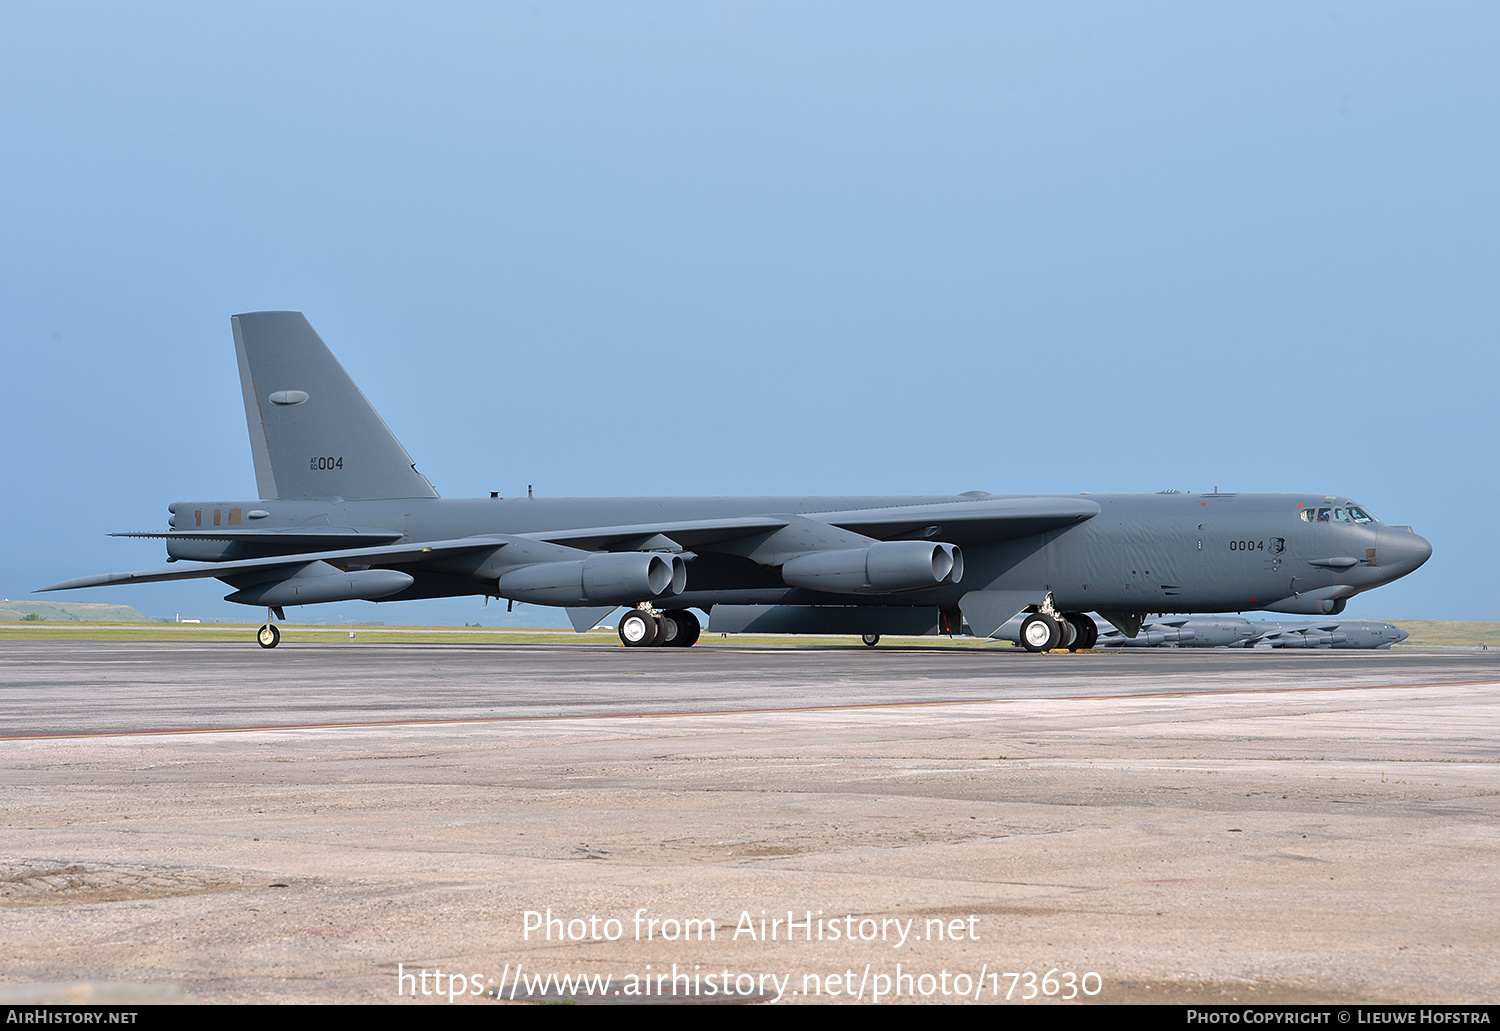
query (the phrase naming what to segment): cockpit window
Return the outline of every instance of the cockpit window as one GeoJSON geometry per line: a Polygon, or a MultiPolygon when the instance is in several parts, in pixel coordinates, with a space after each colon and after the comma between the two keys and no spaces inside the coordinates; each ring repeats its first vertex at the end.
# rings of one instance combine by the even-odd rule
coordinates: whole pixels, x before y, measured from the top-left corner
{"type": "Polygon", "coordinates": [[[1305,522],[1352,522],[1356,524],[1366,524],[1375,522],[1372,516],[1357,506],[1350,505],[1346,508],[1342,507],[1334,508],[1302,508],[1299,513],[1301,520],[1305,522]]]}

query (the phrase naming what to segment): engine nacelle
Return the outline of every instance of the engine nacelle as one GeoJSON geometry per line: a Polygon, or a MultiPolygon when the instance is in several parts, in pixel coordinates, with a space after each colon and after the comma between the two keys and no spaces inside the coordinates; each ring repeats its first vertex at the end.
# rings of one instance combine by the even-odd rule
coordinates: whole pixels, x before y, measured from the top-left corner
{"type": "Polygon", "coordinates": [[[786,562],[782,568],[782,578],[788,585],[832,593],[877,594],[926,588],[960,581],[964,569],[960,548],[950,544],[915,541],[876,542],[867,548],[821,551],[799,556],[786,562]]]}
{"type": "Polygon", "coordinates": [[[503,573],[498,580],[498,596],[532,603],[565,606],[638,603],[681,592],[686,585],[686,563],[680,555],[655,552],[598,553],[579,560],[545,562],[516,568],[503,573]]]}
{"type": "Polygon", "coordinates": [[[377,569],[342,571],[322,561],[309,564],[295,574],[282,580],[252,585],[226,596],[224,600],[251,605],[282,606],[352,600],[377,600],[399,593],[415,582],[412,576],[395,570],[377,569]]]}

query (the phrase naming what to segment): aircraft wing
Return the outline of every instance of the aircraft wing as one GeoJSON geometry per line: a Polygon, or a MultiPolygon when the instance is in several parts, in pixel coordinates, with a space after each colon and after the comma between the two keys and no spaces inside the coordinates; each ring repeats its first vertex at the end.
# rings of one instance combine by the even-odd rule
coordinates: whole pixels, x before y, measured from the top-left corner
{"type": "Polygon", "coordinates": [[[796,521],[820,522],[877,540],[934,538],[959,543],[1012,540],[1080,523],[1100,513],[1100,505],[1086,498],[1050,497],[1011,497],[829,512],[586,528],[525,534],[534,539],[591,550],[649,550],[655,548],[712,549],[714,545],[781,530],[796,521]]]}
{"type": "Polygon", "coordinates": [[[182,567],[104,574],[68,580],[39,589],[35,593],[119,584],[159,582],[198,578],[216,578],[303,565],[320,561],[335,565],[405,564],[465,552],[499,548],[512,539],[502,535],[484,535],[453,540],[388,546],[308,552],[253,559],[199,564],[182,567]]]}
{"type": "Polygon", "coordinates": [[[873,540],[923,540],[937,538],[952,542],[1012,540],[1080,523],[1099,513],[1100,505],[1086,498],[1022,497],[991,498],[800,515],[773,515],[581,528],[514,535],[494,534],[431,542],[347,547],[380,538],[386,531],[363,531],[353,528],[225,529],[127,533],[119,536],[224,540],[316,548],[319,543],[346,545],[258,558],[98,575],[74,579],[41,588],[40,592],[122,584],[228,577],[300,566],[321,561],[336,566],[409,564],[528,541],[585,551],[664,551],[711,550],[717,546],[796,529],[793,553],[867,545],[873,540]],[[825,531],[809,535],[807,530],[822,525],[825,531]]]}
{"type": "Polygon", "coordinates": [[[1097,503],[1085,497],[1005,497],[826,513],[808,513],[809,517],[880,540],[907,538],[934,538],[960,544],[1013,540],[1082,523],[1102,511],[1097,503]]]}
{"type": "Polygon", "coordinates": [[[775,532],[787,526],[791,519],[772,517],[735,517],[724,519],[597,527],[532,533],[517,535],[551,543],[563,544],[585,550],[651,550],[659,548],[671,551],[674,544],[684,549],[707,547],[761,533],[775,532]]]}

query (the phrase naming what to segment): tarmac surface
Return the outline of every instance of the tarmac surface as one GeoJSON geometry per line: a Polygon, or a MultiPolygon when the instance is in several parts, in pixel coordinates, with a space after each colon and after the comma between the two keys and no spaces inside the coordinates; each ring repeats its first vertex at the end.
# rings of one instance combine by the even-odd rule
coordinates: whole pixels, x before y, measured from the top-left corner
{"type": "Polygon", "coordinates": [[[0,642],[0,916],[9,948],[0,961],[0,997],[28,984],[121,983],[207,1002],[494,1002],[484,993],[557,994],[547,975],[610,976],[609,1002],[673,1000],[712,1000],[986,1002],[1073,998],[1103,1002],[1500,1002],[1500,652],[1159,651],[1039,656],[1003,649],[746,647],[709,639],[687,651],[562,644],[489,645],[237,644],[0,642]]]}

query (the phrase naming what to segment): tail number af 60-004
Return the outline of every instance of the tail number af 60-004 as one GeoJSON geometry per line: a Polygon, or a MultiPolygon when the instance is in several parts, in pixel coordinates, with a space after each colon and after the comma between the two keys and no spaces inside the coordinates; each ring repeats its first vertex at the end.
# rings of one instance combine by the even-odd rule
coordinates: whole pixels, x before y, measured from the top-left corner
{"type": "Polygon", "coordinates": [[[336,457],[312,457],[310,460],[310,471],[316,471],[339,470],[343,469],[343,460],[341,455],[336,457]]]}

